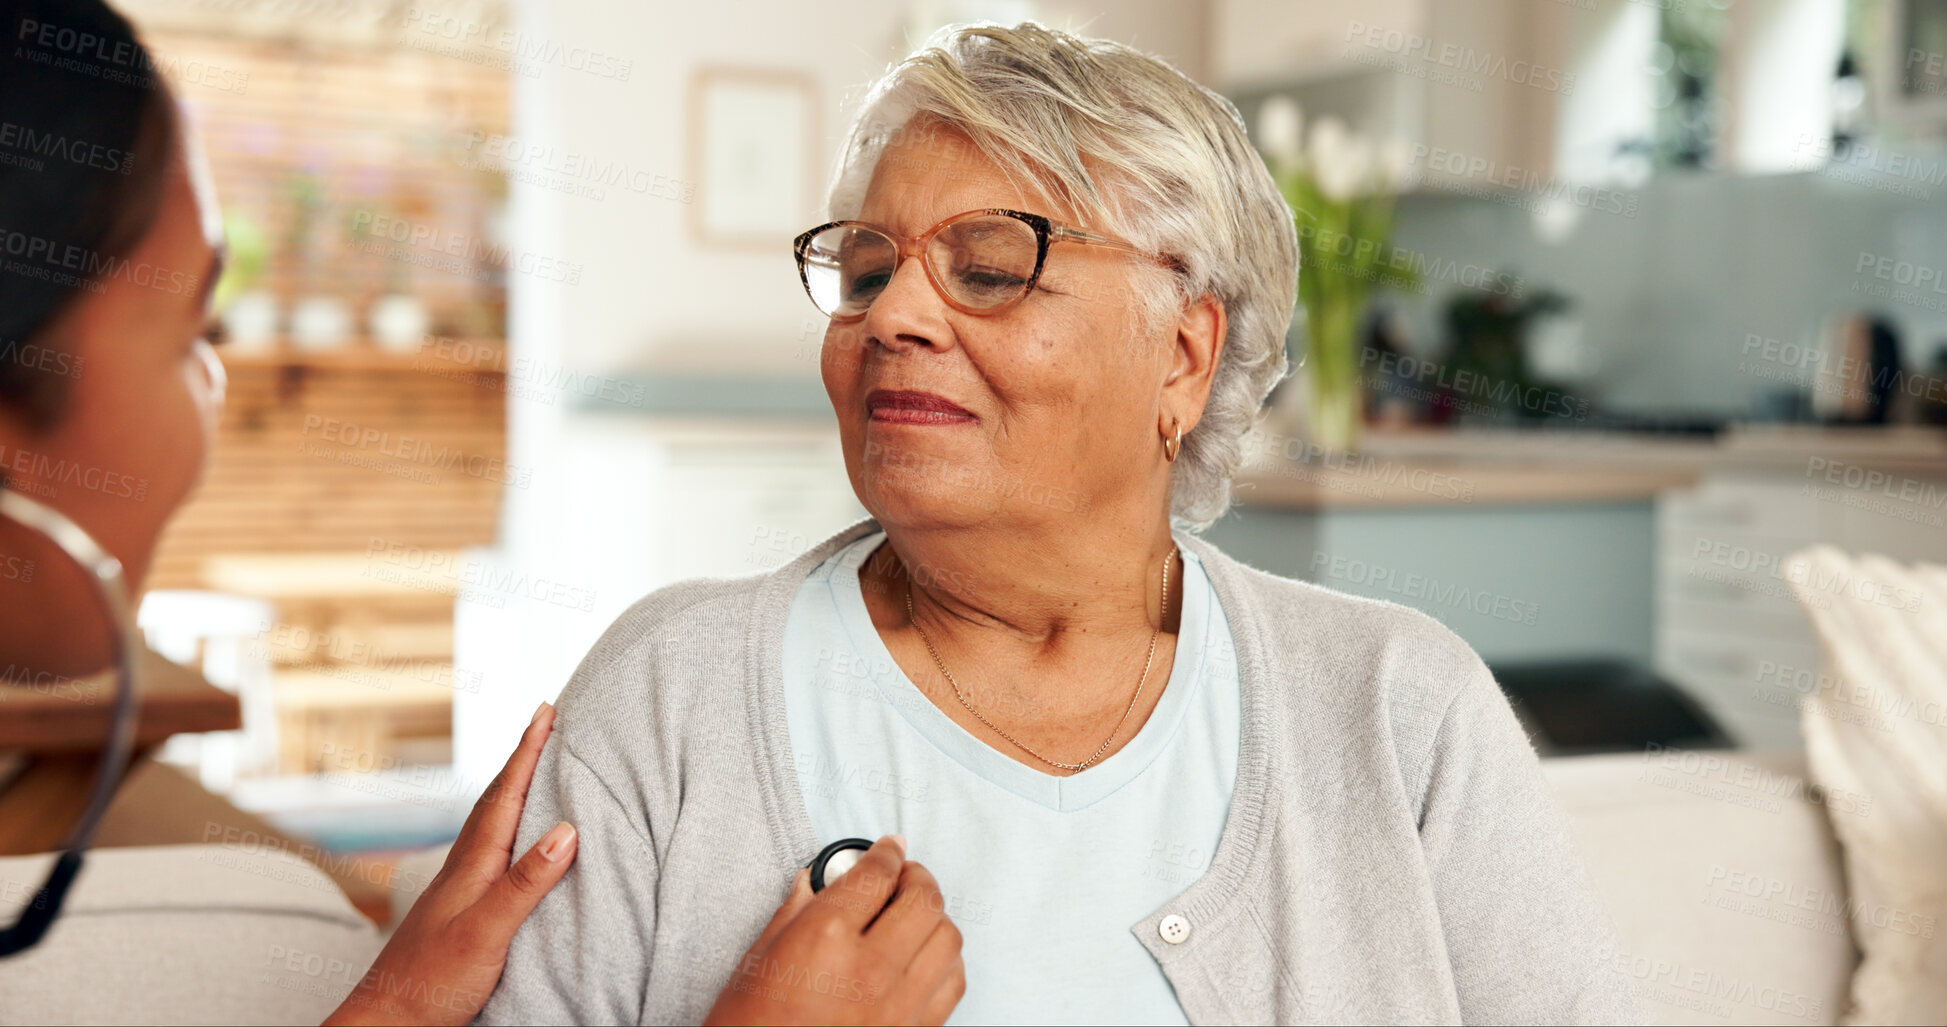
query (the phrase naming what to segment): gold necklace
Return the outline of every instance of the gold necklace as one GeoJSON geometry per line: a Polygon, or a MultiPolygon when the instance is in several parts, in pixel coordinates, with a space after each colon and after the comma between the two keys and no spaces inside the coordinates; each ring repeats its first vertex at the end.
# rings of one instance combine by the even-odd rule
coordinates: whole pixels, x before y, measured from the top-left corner
{"type": "Polygon", "coordinates": [[[1152,664],[1162,621],[1167,620],[1168,586],[1171,557],[1175,555],[1174,546],[1164,562],[1158,626],[1153,630],[1143,672],[1129,706],[1105,740],[1090,758],[1078,764],[1064,763],[1048,759],[987,719],[966,698],[914,614],[911,576],[907,575],[906,609],[910,622],[919,633],[937,667],[947,679],[961,705],[986,726],[1025,752],[1046,764],[1064,770],[1079,771],[1095,763],[1102,757],[1139,700],[1152,664]]]}

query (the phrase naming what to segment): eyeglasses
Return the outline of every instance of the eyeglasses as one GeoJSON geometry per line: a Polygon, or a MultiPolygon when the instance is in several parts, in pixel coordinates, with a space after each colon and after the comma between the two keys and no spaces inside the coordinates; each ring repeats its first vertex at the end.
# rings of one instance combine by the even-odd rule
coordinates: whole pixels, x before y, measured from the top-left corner
{"type": "Polygon", "coordinates": [[[927,277],[940,296],[955,309],[967,314],[990,315],[1002,312],[1025,298],[1039,280],[1050,244],[1065,241],[1104,246],[1144,255],[1178,271],[1182,265],[1169,258],[1150,254],[1126,242],[1055,222],[1041,215],[991,207],[950,216],[918,236],[904,239],[862,221],[838,221],[816,227],[795,238],[794,251],[802,282],[815,307],[833,320],[852,321],[862,318],[873,301],[889,285],[904,256],[923,253],[927,277]]]}

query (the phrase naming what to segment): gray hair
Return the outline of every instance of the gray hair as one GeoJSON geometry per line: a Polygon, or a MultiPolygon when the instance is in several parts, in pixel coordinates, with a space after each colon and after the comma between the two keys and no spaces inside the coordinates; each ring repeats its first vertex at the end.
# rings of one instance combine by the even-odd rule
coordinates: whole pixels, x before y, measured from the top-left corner
{"type": "Polygon", "coordinates": [[[1229,327],[1203,418],[1184,438],[1171,489],[1171,514],[1182,524],[1199,531],[1229,509],[1232,475],[1242,461],[1242,444],[1271,388],[1288,373],[1285,339],[1295,305],[1298,257],[1294,216],[1256,150],[1234,105],[1155,56],[1113,41],[1087,39],[1025,21],[1011,28],[994,24],[947,26],[871,86],[840,154],[827,203],[830,220],[856,218],[877,161],[918,118],[955,127],[1014,181],[1068,207],[1095,227],[1177,260],[1183,272],[1154,268],[1155,288],[1139,288],[1139,315],[1152,327],[1208,292],[1223,302],[1229,327]]]}

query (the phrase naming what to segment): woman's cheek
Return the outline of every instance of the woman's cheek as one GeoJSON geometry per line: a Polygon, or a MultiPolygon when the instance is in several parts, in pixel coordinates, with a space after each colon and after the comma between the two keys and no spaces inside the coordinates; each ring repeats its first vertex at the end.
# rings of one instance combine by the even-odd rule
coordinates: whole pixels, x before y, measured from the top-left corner
{"type": "Polygon", "coordinates": [[[858,388],[861,357],[857,330],[851,327],[834,325],[827,332],[820,353],[820,373],[828,395],[842,419],[858,388]]]}
{"type": "Polygon", "coordinates": [[[861,330],[859,326],[831,323],[824,337],[821,353],[821,361],[827,369],[855,371],[861,360],[861,330]]]}
{"type": "Polygon", "coordinates": [[[181,440],[181,446],[159,460],[169,466],[157,468],[176,487],[168,490],[180,502],[201,478],[222,412],[224,382],[219,364],[213,364],[214,356],[192,350],[184,359],[181,371],[181,392],[166,408],[172,423],[160,427],[159,437],[181,440]]]}

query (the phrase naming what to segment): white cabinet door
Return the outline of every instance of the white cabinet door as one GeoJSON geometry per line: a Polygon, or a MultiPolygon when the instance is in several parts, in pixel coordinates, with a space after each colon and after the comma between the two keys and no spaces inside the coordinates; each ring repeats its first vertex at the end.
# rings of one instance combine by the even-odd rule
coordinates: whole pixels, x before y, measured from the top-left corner
{"type": "MultiPolygon", "coordinates": [[[[1823,648],[1790,584],[1789,556],[1800,549],[1821,542],[1852,552],[1874,552],[1903,561],[1947,561],[1947,481],[1894,481],[1871,490],[1819,487],[1800,473],[1712,473],[1694,489],[1666,494],[1658,503],[1657,670],[1705,704],[1740,742],[1753,747],[1802,746],[1797,724],[1803,697],[1819,690],[1825,678],[1823,648]]],[[[1811,601],[1832,601],[1815,593],[1811,601]]]]}

